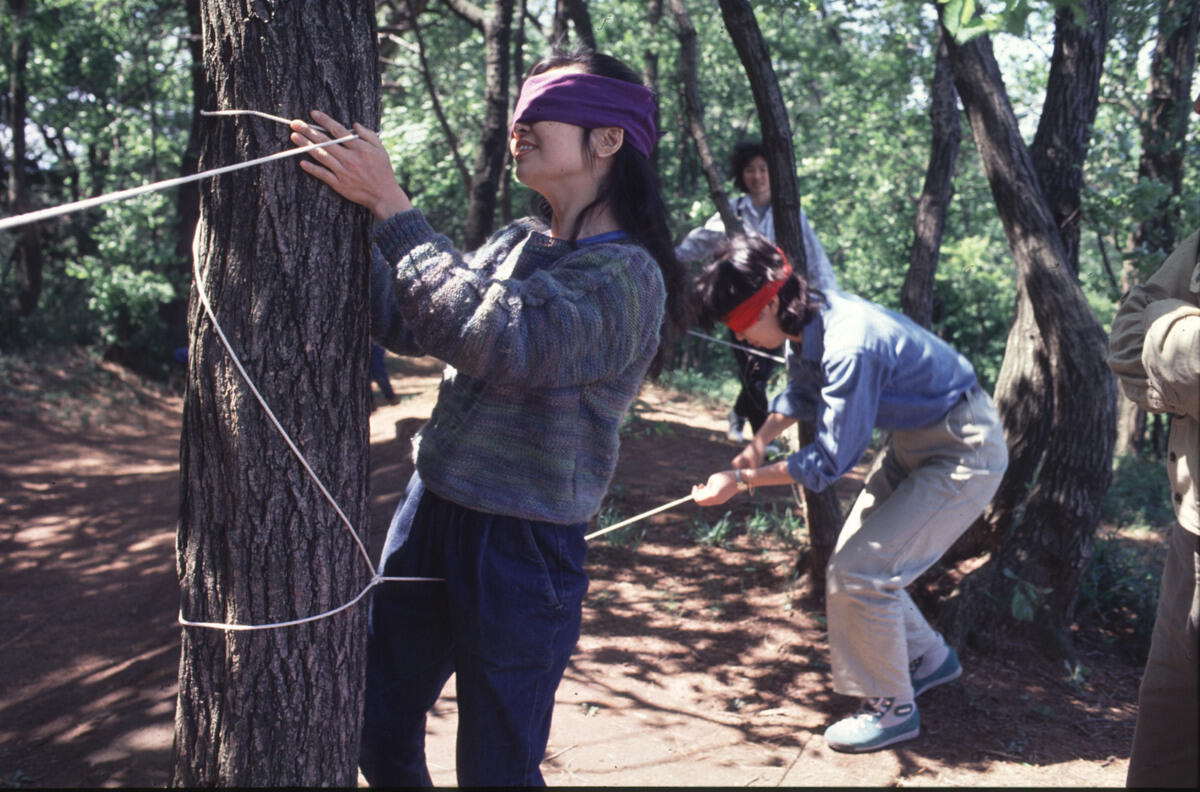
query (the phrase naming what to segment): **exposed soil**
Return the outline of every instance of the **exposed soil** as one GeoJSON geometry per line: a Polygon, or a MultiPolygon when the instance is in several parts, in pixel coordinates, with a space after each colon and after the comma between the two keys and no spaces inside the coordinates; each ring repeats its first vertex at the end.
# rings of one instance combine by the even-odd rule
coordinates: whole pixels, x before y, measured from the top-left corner
{"type": "MultiPolygon", "coordinates": [[[[795,569],[796,542],[745,520],[756,509],[793,510],[791,493],[782,488],[705,511],[692,504],[654,516],[593,543],[588,562],[592,583],[585,606],[583,636],[561,687],[544,773],[552,785],[1023,786],[1123,786],[1141,668],[1106,647],[1088,627],[1076,634],[1086,679],[1020,645],[995,658],[962,651],[963,679],[921,697],[922,735],[896,749],[856,756],[831,752],[820,735],[830,721],[853,710],[854,701],[831,693],[823,614],[795,569]],[[719,544],[703,544],[696,536],[713,531],[728,510],[730,531],[719,544]]],[[[0,410],[0,786],[163,786],[168,778],[179,641],[173,535],[178,505],[179,397],[149,387],[107,364],[78,388],[71,388],[73,365],[9,368],[0,410]]],[[[724,408],[648,386],[627,436],[605,519],[629,517],[679,497],[736,453],[724,436],[724,408]]],[[[372,414],[372,515],[376,548],[410,470],[409,441],[432,406],[439,367],[431,360],[389,360],[399,401],[372,414]]],[[[436,784],[454,785],[455,698],[452,681],[430,717],[429,762],[436,784]]],[[[843,496],[853,496],[853,476],[840,484],[843,496]]]]}

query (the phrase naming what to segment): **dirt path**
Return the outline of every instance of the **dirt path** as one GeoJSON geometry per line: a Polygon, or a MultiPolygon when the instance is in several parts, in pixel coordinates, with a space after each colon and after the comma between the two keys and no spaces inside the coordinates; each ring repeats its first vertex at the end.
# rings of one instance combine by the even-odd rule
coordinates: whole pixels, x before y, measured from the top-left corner
{"type": "MultiPolygon", "coordinates": [[[[561,687],[544,773],[555,785],[1022,786],[1123,786],[1139,669],[1100,649],[1083,651],[1092,674],[1073,685],[1063,668],[1016,648],[1009,657],[983,658],[964,651],[964,679],[922,698],[923,736],[894,750],[856,757],[830,752],[820,735],[831,719],[851,710],[853,702],[830,693],[823,618],[793,574],[795,551],[776,534],[741,529],[752,506],[744,500],[733,509],[734,533],[721,545],[700,544],[695,534],[717,522],[724,510],[676,509],[593,545],[588,561],[592,584],[585,607],[584,635],[561,687]]],[[[7,411],[0,426],[0,786],[160,786],[166,783],[172,733],[178,638],[173,535],[178,499],[179,399],[144,393],[90,420],[91,427],[49,425],[36,414],[7,411]]],[[[702,408],[680,396],[650,388],[624,447],[610,506],[624,518],[685,494],[692,483],[728,461],[734,448],[723,439],[722,408],[702,408]]],[[[372,414],[372,513],[376,546],[409,472],[408,443],[431,406],[438,368],[428,361],[393,362],[400,403],[372,414]]],[[[435,783],[453,785],[456,703],[451,682],[430,719],[429,760],[435,783]]],[[[784,511],[791,496],[784,491],[759,497],[758,506],[784,511]]]]}

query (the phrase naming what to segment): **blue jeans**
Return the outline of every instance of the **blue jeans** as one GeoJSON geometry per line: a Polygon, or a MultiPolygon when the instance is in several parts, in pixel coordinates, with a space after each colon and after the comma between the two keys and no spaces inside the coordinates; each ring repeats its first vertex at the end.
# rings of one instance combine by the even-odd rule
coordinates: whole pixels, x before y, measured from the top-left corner
{"type": "Polygon", "coordinates": [[[425,489],[416,476],[389,532],[383,564],[384,575],[445,577],[446,582],[385,582],[374,594],[369,632],[364,722],[360,766],[371,786],[431,786],[425,758],[426,717],[451,673],[455,673],[458,699],[457,772],[459,786],[543,785],[539,767],[548,740],[555,693],[580,633],[582,601],[587,589],[585,524],[561,525],[481,513],[450,502],[425,489]]]}

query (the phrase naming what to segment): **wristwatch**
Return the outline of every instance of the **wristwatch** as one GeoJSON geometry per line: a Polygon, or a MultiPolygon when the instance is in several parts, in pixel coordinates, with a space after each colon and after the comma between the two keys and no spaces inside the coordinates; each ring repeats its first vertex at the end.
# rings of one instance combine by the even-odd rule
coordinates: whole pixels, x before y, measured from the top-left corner
{"type": "Polygon", "coordinates": [[[750,490],[750,484],[743,478],[742,469],[735,469],[735,477],[737,484],[737,490],[740,492],[744,492],[750,490]]]}

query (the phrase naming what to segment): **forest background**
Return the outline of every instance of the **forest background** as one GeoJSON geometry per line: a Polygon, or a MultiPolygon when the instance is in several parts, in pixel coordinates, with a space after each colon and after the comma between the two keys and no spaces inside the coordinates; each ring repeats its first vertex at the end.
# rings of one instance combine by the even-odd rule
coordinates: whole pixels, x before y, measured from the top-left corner
{"type": "MultiPolygon", "coordinates": [[[[713,213],[714,203],[687,120],[678,3],[526,0],[478,6],[460,0],[376,2],[382,84],[382,135],[402,183],[435,226],[465,247],[511,218],[531,213],[531,195],[504,171],[494,205],[480,198],[499,161],[493,157],[498,19],[506,18],[501,54],[508,76],[499,89],[510,109],[523,72],[556,40],[588,42],[642,69],[658,90],[663,137],[655,154],[678,239],[713,213]]],[[[7,1],[0,12],[0,66],[7,89],[0,97],[0,167],[7,180],[0,213],[12,215],[195,171],[212,126],[236,123],[199,114],[214,107],[201,65],[201,1],[97,0],[7,1]]],[[[800,199],[845,289],[899,310],[914,248],[914,220],[929,168],[939,24],[936,4],[911,0],[851,2],[755,2],[754,7],[790,122],[800,199]]],[[[1095,117],[1087,133],[1078,211],[1062,221],[1078,230],[1077,283],[1098,326],[1106,331],[1122,292],[1155,270],[1174,243],[1200,225],[1196,135],[1188,134],[1187,95],[1195,81],[1196,1],[1144,0],[1055,4],[1011,1],[985,20],[1023,140],[1033,142],[1046,111],[1046,92],[1060,14],[1101,15],[1106,23],[1095,117]],[[1162,96],[1163,83],[1186,95],[1162,96]]],[[[199,211],[198,190],[181,189],[109,205],[0,235],[0,349],[6,357],[39,357],[54,348],[87,346],[140,373],[166,379],[181,376],[173,351],[187,344],[192,234],[199,211]]],[[[962,143],[955,159],[933,279],[931,327],[971,360],[990,391],[1001,378],[1021,280],[985,163],[966,113],[956,113],[962,143]]],[[[686,9],[695,33],[697,87],[708,142],[720,165],[737,140],[762,135],[759,112],[721,9],[716,3],[689,2],[686,9]]],[[[1156,417],[1119,435],[1106,507],[1109,521],[1159,527],[1171,519],[1160,464],[1166,420],[1156,417]]],[[[1156,569],[1115,558],[1087,525],[1077,557],[1092,568],[1082,579],[1082,597],[1104,597],[1131,620],[1121,631],[1143,644],[1154,601],[1156,569]]],[[[668,383],[729,397],[736,388],[728,356],[688,338],[668,383]]],[[[1045,576],[1013,567],[1003,599],[1014,620],[1033,620],[1045,576]]],[[[307,107],[253,107],[277,115],[304,116],[307,107]]],[[[957,0],[944,5],[967,20],[975,3],[957,0]]],[[[1106,437],[1080,437],[1105,449],[1106,437]]],[[[289,145],[280,126],[278,148],[289,145]]]]}

